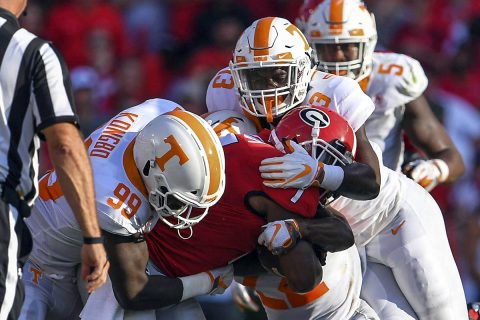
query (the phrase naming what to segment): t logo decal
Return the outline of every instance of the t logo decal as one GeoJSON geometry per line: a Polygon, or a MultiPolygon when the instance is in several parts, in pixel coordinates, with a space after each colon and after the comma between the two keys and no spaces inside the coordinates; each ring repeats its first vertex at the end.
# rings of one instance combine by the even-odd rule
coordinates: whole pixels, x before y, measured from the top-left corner
{"type": "Polygon", "coordinates": [[[30,270],[33,274],[33,280],[34,284],[38,284],[39,278],[43,277],[42,276],[42,271],[38,270],[39,269],[32,267],[34,266],[31,266],[29,272],[30,270]]]}
{"type": "Polygon", "coordinates": [[[156,156],[155,161],[162,171],[165,171],[165,164],[171,159],[176,156],[179,158],[179,164],[182,165],[188,161],[189,161],[189,159],[173,135],[169,135],[168,137],[164,139],[164,142],[170,144],[171,147],[169,151],[168,151],[162,156],[158,158],[156,156]]]}
{"type": "Polygon", "coordinates": [[[234,117],[230,117],[218,123],[213,125],[214,130],[217,135],[218,135],[222,132],[220,131],[226,130],[231,133],[236,133],[234,128],[232,126],[233,123],[237,123],[239,122],[238,120],[242,121],[244,120],[234,117]]]}

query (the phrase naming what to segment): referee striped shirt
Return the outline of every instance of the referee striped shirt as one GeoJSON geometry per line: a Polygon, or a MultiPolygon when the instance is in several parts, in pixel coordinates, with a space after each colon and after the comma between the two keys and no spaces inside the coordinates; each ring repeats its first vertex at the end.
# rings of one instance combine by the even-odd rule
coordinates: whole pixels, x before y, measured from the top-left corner
{"type": "Polygon", "coordinates": [[[0,182],[5,183],[18,192],[26,200],[31,203],[37,195],[38,167],[38,151],[40,144],[41,130],[55,123],[64,122],[78,123],[75,111],[69,76],[64,60],[50,44],[24,29],[20,27],[17,18],[9,12],[0,7],[0,182]]]}

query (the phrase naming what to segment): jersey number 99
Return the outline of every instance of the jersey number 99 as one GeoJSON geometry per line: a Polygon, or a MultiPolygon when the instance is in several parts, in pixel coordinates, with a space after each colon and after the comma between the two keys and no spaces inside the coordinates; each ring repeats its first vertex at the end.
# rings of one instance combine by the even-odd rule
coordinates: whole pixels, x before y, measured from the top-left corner
{"type": "Polygon", "coordinates": [[[113,193],[116,199],[111,197],[107,199],[107,204],[111,207],[116,210],[122,208],[121,212],[123,216],[129,219],[134,216],[137,212],[141,205],[141,199],[134,193],[130,191],[129,187],[122,183],[119,183],[115,189],[114,189],[113,193]]]}

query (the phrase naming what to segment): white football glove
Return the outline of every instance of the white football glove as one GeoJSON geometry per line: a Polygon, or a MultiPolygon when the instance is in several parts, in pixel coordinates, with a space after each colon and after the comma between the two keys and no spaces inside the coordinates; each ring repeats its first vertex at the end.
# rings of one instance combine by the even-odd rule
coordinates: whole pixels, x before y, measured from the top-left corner
{"type": "Polygon", "coordinates": [[[423,160],[419,159],[411,162],[404,166],[403,171],[406,175],[415,181],[419,184],[429,192],[436,186],[440,183],[444,182],[448,177],[449,173],[449,169],[447,164],[442,159],[423,160]]]}
{"type": "Polygon", "coordinates": [[[280,220],[268,223],[265,227],[264,231],[260,235],[258,239],[258,243],[267,247],[270,252],[275,255],[281,255],[286,253],[290,248],[294,247],[298,240],[302,238],[302,235],[298,223],[293,219],[289,219],[285,220],[280,220]]]}
{"type": "Polygon", "coordinates": [[[233,272],[234,271],[233,266],[230,264],[227,266],[207,271],[207,273],[209,276],[212,284],[212,288],[209,293],[210,295],[223,294],[230,284],[232,283],[234,275],[233,272]]]}
{"type": "Polygon", "coordinates": [[[323,163],[318,161],[309,155],[303,147],[294,141],[290,140],[285,142],[292,149],[292,153],[279,157],[268,158],[263,160],[259,169],[261,173],[261,177],[264,179],[263,184],[269,187],[276,188],[295,188],[304,189],[309,187],[316,179],[320,171],[323,167],[323,163]]]}
{"type": "Polygon", "coordinates": [[[235,304],[239,306],[242,311],[245,310],[254,311],[252,312],[257,312],[260,310],[259,306],[252,298],[251,294],[248,289],[244,286],[236,282],[233,282],[230,288],[231,288],[232,297],[235,304]]]}

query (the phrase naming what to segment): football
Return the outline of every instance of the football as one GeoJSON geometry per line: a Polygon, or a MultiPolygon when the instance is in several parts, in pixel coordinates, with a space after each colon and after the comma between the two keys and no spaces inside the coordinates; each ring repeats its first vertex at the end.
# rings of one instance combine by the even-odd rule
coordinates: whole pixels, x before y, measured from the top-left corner
{"type": "Polygon", "coordinates": [[[311,290],[321,282],[323,274],[321,264],[310,243],[302,240],[297,243],[292,249],[285,254],[280,256],[274,256],[265,246],[258,246],[257,249],[258,257],[260,262],[265,269],[277,275],[287,278],[288,286],[293,290],[297,292],[307,292],[311,290]]]}

